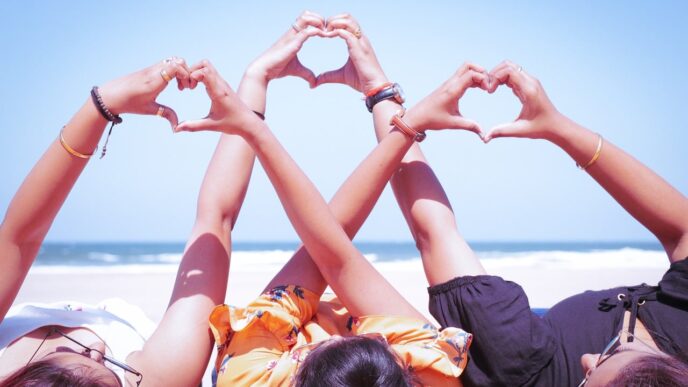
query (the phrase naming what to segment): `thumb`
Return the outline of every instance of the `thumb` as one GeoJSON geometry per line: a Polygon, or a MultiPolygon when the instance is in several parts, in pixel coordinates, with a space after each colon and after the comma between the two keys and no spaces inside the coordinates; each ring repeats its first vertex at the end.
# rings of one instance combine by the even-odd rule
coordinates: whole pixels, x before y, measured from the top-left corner
{"type": "Polygon", "coordinates": [[[293,61],[294,61],[291,69],[290,70],[289,75],[297,76],[303,79],[308,82],[310,87],[313,88],[316,86],[316,77],[313,71],[303,65],[296,56],[293,61]]]}
{"type": "Polygon", "coordinates": [[[467,130],[473,132],[477,134],[483,139],[482,130],[479,124],[475,121],[466,118],[462,116],[452,116],[448,123],[448,128],[453,129],[458,129],[467,130]]]}
{"type": "Polygon", "coordinates": [[[324,84],[333,83],[346,84],[345,79],[345,67],[342,67],[336,70],[328,71],[317,76],[315,84],[316,87],[324,84]]]}
{"type": "Polygon", "coordinates": [[[178,117],[175,111],[171,108],[165,105],[158,103],[154,101],[146,107],[146,114],[156,115],[165,119],[168,120],[173,130],[173,132],[178,123],[178,117]]]}
{"type": "Polygon", "coordinates": [[[175,133],[184,131],[187,132],[194,132],[206,130],[211,130],[213,126],[213,120],[209,118],[203,118],[203,119],[187,121],[182,122],[174,128],[175,133]]]}
{"type": "Polygon", "coordinates": [[[526,132],[528,125],[527,121],[521,120],[516,120],[516,121],[509,123],[499,125],[493,128],[484,138],[485,144],[495,138],[506,137],[527,137],[526,132]]]}

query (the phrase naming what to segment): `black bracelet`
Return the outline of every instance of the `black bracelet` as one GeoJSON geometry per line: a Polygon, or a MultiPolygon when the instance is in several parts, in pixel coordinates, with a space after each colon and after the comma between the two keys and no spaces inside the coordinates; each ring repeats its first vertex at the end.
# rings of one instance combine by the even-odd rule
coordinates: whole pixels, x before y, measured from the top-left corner
{"type": "Polygon", "coordinates": [[[265,116],[264,114],[254,110],[253,112],[262,120],[264,121],[265,120],[265,116]]]}
{"type": "Polygon", "coordinates": [[[91,91],[92,100],[97,109],[104,118],[108,121],[112,123],[109,129],[104,146],[103,147],[100,158],[102,159],[106,154],[107,146],[114,125],[122,123],[122,118],[118,115],[113,114],[105,105],[99,93],[99,90],[97,86],[94,86],[91,91]]]}
{"type": "Polygon", "coordinates": [[[91,91],[91,96],[94,103],[98,110],[101,114],[106,120],[114,123],[115,124],[119,124],[124,120],[118,115],[114,115],[105,105],[99,93],[99,90],[97,86],[94,86],[91,91]]]}

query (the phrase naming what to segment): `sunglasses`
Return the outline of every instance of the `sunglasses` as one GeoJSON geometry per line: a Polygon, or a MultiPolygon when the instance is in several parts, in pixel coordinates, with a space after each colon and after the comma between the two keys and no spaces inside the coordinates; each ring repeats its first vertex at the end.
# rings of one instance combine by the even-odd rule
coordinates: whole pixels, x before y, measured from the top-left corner
{"type": "MultiPolygon", "coordinates": [[[[338,339],[331,337],[329,339],[313,343],[306,344],[292,350],[291,355],[291,359],[299,363],[303,362],[309,353],[324,345],[338,339]]],[[[351,337],[364,337],[370,339],[375,340],[385,345],[389,345],[385,336],[381,334],[376,332],[370,333],[362,333],[351,337]]],[[[346,339],[346,337],[342,337],[341,339],[346,339]]]]}
{"type": "MultiPolygon", "coordinates": [[[[138,377],[136,385],[139,386],[143,378],[142,374],[133,368],[126,364],[110,357],[106,355],[102,352],[96,349],[91,348],[53,327],[47,334],[27,363],[29,365],[45,342],[51,335],[58,334],[83,348],[86,354],[93,352],[100,354],[105,361],[124,370],[126,372],[133,374],[138,377]]],[[[119,383],[119,378],[117,378],[117,379],[119,383]]]]}
{"type": "Polygon", "coordinates": [[[633,338],[632,341],[636,341],[644,345],[648,348],[654,353],[661,354],[654,347],[631,333],[627,331],[620,331],[605,347],[602,351],[594,367],[589,370],[586,374],[584,378],[578,386],[581,387],[585,385],[588,381],[593,371],[610,358],[619,352],[615,350],[618,344],[621,340],[624,335],[628,335],[628,338],[633,338]]]}

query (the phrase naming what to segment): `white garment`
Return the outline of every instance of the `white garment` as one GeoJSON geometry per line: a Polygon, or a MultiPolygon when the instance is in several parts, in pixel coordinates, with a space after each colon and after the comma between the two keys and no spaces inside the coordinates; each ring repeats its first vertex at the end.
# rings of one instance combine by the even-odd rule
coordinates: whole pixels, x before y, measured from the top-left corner
{"type": "MultiPolygon", "coordinates": [[[[41,327],[54,325],[70,328],[86,328],[95,333],[106,345],[114,359],[124,362],[129,354],[142,348],[146,340],[151,335],[155,328],[155,324],[149,319],[139,307],[130,304],[121,299],[113,298],[105,300],[94,306],[75,302],[61,302],[49,304],[37,303],[25,303],[12,306],[4,319],[0,324],[0,358],[11,343],[32,331],[41,327]]],[[[124,386],[124,370],[105,361],[106,366],[116,373],[124,386]]]]}

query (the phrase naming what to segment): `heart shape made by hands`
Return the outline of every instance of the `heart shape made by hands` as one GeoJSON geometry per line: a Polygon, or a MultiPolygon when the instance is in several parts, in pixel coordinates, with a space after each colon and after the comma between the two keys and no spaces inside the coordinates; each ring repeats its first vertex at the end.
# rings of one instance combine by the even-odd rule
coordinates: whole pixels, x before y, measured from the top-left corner
{"type": "Polygon", "coordinates": [[[485,136],[495,126],[511,122],[519,116],[522,106],[518,99],[508,87],[500,86],[491,94],[479,88],[469,88],[461,98],[459,102],[461,115],[479,123],[485,136]]]}
{"type": "Polygon", "coordinates": [[[299,51],[298,56],[299,60],[304,66],[312,71],[317,76],[328,71],[340,69],[346,63],[349,57],[346,42],[340,38],[332,37],[320,37],[316,36],[308,39],[299,51]]]}

